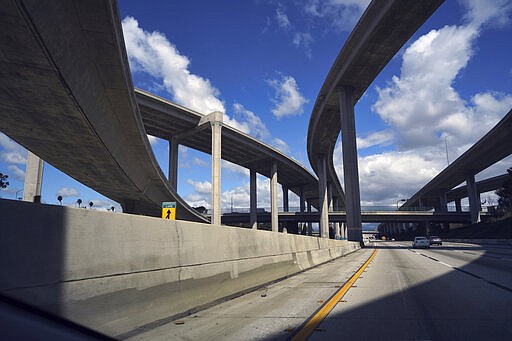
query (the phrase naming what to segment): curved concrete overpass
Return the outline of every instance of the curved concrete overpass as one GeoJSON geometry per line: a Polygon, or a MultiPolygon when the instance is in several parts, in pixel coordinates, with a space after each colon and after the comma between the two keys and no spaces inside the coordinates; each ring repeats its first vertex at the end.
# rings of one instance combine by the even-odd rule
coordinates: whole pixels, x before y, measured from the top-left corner
{"type": "MultiPolygon", "coordinates": [[[[254,171],[269,178],[271,177],[271,164],[276,160],[278,171],[278,182],[283,186],[306,200],[314,207],[318,208],[318,180],[311,172],[294,160],[272,147],[228,125],[222,124],[222,159],[254,171]]],[[[200,122],[204,115],[176,104],[170,101],[137,88],[135,92],[145,129],[147,133],[175,144],[183,145],[208,154],[211,154],[211,130],[200,128],[200,122]]]]}
{"type": "MultiPolygon", "coordinates": [[[[443,2],[442,0],[416,1],[394,0],[396,1],[372,1],[350,35],[328,74],[315,103],[309,124],[307,142],[307,148],[309,160],[321,183],[325,186],[329,183],[334,185],[335,190],[333,195],[344,199],[348,217],[349,239],[351,228],[355,229],[354,233],[360,235],[360,213],[357,161],[357,154],[355,143],[355,129],[353,113],[353,107],[371,83],[394,55],[443,2]],[[343,157],[346,198],[339,182],[333,163],[333,152],[340,129],[342,133],[343,157]],[[358,217],[349,217],[354,213],[358,217]]],[[[327,211],[321,204],[321,211],[327,211]]],[[[324,218],[323,225],[328,221],[324,218]]]]}
{"type": "Polygon", "coordinates": [[[447,202],[454,200],[459,199],[462,190],[460,188],[450,191],[456,186],[466,181],[466,195],[469,199],[473,223],[477,218],[477,214],[480,207],[479,193],[485,192],[488,187],[490,191],[501,182],[506,176],[492,178],[485,182],[480,182],[481,189],[480,190],[475,182],[475,175],[512,154],[512,143],[510,143],[512,136],[512,108],[493,128],[470,148],[404,203],[403,207],[413,207],[432,206],[437,207],[443,210],[447,202]]]}
{"type": "MultiPolygon", "coordinates": [[[[63,2],[42,6],[38,1],[7,1],[2,16],[2,52],[0,108],[0,130],[31,151],[75,179],[111,199],[121,203],[125,212],[160,216],[160,202],[165,201],[177,201],[177,219],[207,222],[207,218],[199,214],[177,195],[175,184],[170,186],[153,155],[146,133],[210,153],[212,130],[199,127],[205,116],[145,92],[133,89],[116,1],[88,2],[63,2]]],[[[222,154],[224,159],[270,177],[272,162],[279,170],[279,182],[287,189],[306,199],[314,206],[318,205],[318,181],[308,170],[278,151],[229,126],[222,126],[222,154]]]]}
{"type": "Polygon", "coordinates": [[[38,1],[3,1],[1,28],[2,52],[1,56],[0,129],[16,141],[57,168],[98,192],[120,203],[126,212],[159,215],[161,201],[178,201],[177,215],[179,219],[207,222],[206,218],[198,214],[183,201],[168,184],[158,165],[150,147],[135,100],[116,1],[89,2],[85,1],[42,3],[38,1]]]}

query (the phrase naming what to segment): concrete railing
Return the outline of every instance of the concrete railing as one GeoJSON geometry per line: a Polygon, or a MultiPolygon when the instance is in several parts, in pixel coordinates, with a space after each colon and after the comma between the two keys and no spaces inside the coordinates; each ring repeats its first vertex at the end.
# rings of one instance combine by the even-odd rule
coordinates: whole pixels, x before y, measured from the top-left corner
{"type": "Polygon", "coordinates": [[[177,221],[168,221],[156,218],[117,213],[103,212],[6,200],[0,200],[0,291],[4,293],[112,336],[121,337],[133,335],[139,328],[178,317],[227,297],[246,291],[352,252],[360,247],[358,243],[287,234],[226,227],[217,227],[206,224],[177,221]]]}

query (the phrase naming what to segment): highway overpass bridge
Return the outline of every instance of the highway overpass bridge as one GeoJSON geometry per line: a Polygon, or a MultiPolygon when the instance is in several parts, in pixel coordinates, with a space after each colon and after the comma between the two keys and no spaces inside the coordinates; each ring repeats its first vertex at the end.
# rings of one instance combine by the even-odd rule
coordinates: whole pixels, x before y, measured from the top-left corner
{"type": "MultiPolygon", "coordinates": [[[[443,1],[373,1],[350,36],[326,79],[315,104],[308,132],[308,157],[319,179],[277,151],[223,125],[221,112],[200,116],[160,98],[133,89],[123,39],[116,1],[61,1],[11,0],[2,2],[0,29],[0,87],[0,130],[50,163],[89,187],[122,204],[125,212],[141,214],[121,214],[5,200],[0,200],[0,223],[2,230],[0,241],[0,292],[35,306],[119,338],[130,336],[164,321],[172,321],[218,301],[267,284],[358,250],[361,246],[361,221],[357,175],[357,157],[353,124],[353,106],[383,67],[443,1]],[[273,231],[230,228],[220,225],[218,172],[223,144],[232,160],[272,178],[272,213],[260,217],[271,222],[273,231]],[[176,192],[173,168],[176,155],[172,150],[179,144],[190,145],[213,154],[214,195],[212,202],[215,217],[210,220],[192,209],[176,192]],[[280,179],[285,187],[318,204],[321,238],[277,233],[277,220],[314,219],[312,213],[277,213],[276,191],[279,167],[292,180],[280,179]],[[171,170],[170,183],[158,166],[146,135],[148,131],[171,141],[171,170]],[[334,170],[331,153],[341,128],[343,139],[346,197],[334,170]],[[224,140],[245,144],[250,152],[272,161],[271,168],[236,159],[236,147],[219,141],[224,140]],[[350,241],[328,239],[328,220],[348,222],[350,241]],[[141,215],[159,215],[161,201],[178,202],[178,220],[170,221],[141,215]],[[176,133],[165,121],[177,113],[190,125],[176,133]],[[328,213],[330,203],[336,201],[348,212],[328,213]]],[[[463,213],[432,212],[428,219],[467,219],[463,213]]],[[[393,219],[407,216],[407,212],[393,213],[393,219]]],[[[311,281],[308,291],[313,291],[318,284],[311,281]]]]}
{"type": "MultiPolygon", "coordinates": [[[[318,209],[321,235],[327,237],[329,217],[327,212],[346,209],[350,240],[360,240],[361,228],[356,154],[353,126],[353,106],[376,76],[394,54],[443,1],[417,2],[412,6],[401,1],[372,2],[345,44],[328,75],[315,104],[308,131],[308,156],[318,179],[300,164],[269,146],[222,123],[222,113],[203,115],[141,90],[133,91],[116,3],[103,1],[98,7],[79,3],[42,8],[29,0],[6,8],[4,25],[18,25],[18,30],[4,28],[3,80],[1,99],[2,131],[56,167],[88,186],[121,204],[125,212],[159,216],[161,201],[178,201],[178,219],[220,224],[220,157],[250,170],[251,196],[251,226],[257,229],[256,173],[270,178],[273,228],[278,230],[277,184],[281,183],[283,191],[283,210],[288,212],[288,191],[299,195],[302,212],[318,209]],[[177,151],[180,144],[212,154],[212,218],[199,214],[177,195],[177,151]],[[169,169],[167,178],[159,167],[151,150],[146,133],[168,140],[170,144],[169,169]],[[350,193],[349,206],[334,169],[332,152],[341,127],[344,153],[345,181],[350,193]],[[78,27],[75,22],[87,23],[78,27]],[[93,11],[95,20],[90,19],[93,11]]],[[[448,176],[451,182],[460,182],[458,178],[478,160],[485,154],[486,158],[479,167],[495,162],[511,151],[503,147],[498,154],[489,140],[500,142],[508,137],[510,112],[499,125],[464,155],[474,155],[463,162],[457,160],[440,175],[462,169],[456,177],[448,176]]],[[[431,197],[439,194],[440,185],[445,190],[453,187],[444,180],[441,184],[429,185],[420,192],[422,206],[431,197]]],[[[446,194],[446,198],[460,198],[461,189],[446,194]]],[[[414,196],[404,205],[408,207],[421,203],[414,196]]],[[[493,186],[504,178],[487,182],[493,186]]],[[[28,176],[33,170],[27,167],[28,176]]]]}
{"type": "Polygon", "coordinates": [[[446,211],[448,202],[455,201],[457,207],[460,208],[460,199],[466,197],[470,200],[471,223],[478,222],[478,215],[481,209],[480,194],[486,191],[496,189],[508,178],[507,174],[481,181],[477,184],[475,180],[475,175],[512,154],[512,112],[512,108],[493,128],[470,148],[404,203],[403,208],[433,206],[439,211],[446,211]],[[466,185],[462,187],[454,188],[465,181],[466,185]]]}
{"type": "MultiPolygon", "coordinates": [[[[387,211],[361,212],[361,218],[363,223],[387,223],[385,222],[400,223],[429,222],[456,223],[470,223],[470,212],[446,212],[424,211],[397,211],[393,212],[387,211]]],[[[296,224],[294,230],[297,230],[296,226],[297,222],[303,222],[307,223],[319,221],[320,212],[279,212],[279,221],[284,223],[288,222],[296,224]]],[[[228,225],[232,224],[249,223],[249,213],[227,213],[222,215],[222,222],[228,225]]],[[[328,212],[329,222],[334,223],[347,222],[347,211],[328,212]]],[[[260,212],[258,215],[258,221],[262,223],[271,223],[270,212],[260,212]]]]}
{"type": "MultiPolygon", "coordinates": [[[[220,157],[250,169],[251,197],[252,212],[256,212],[256,172],[271,178],[271,199],[275,230],[277,230],[277,184],[282,183],[284,202],[288,206],[288,190],[300,196],[302,209],[318,207],[318,179],[300,164],[273,148],[224,124],[222,113],[200,114],[143,91],[134,91],[131,79],[116,1],[79,2],[56,2],[42,7],[39,1],[7,1],[2,14],[2,51],[0,105],[0,130],[41,158],[80,182],[122,205],[124,212],[156,216],[161,214],[160,204],[165,201],[177,201],[177,218],[190,221],[207,222],[208,218],[190,207],[177,193],[177,152],[179,143],[212,154],[212,224],[220,224],[220,157]],[[146,133],[171,141],[169,175],[167,180],[152,152],[146,133]]],[[[36,161],[27,168],[27,177],[40,175],[40,162],[36,161]]],[[[254,213],[252,224],[256,229],[257,225],[254,213]]],[[[27,189],[26,193],[38,193],[32,189],[27,189]]]]}
{"type": "Polygon", "coordinates": [[[328,207],[327,188],[334,187],[333,194],[341,193],[342,189],[333,162],[333,151],[341,130],[343,157],[343,169],[345,189],[345,206],[348,214],[347,218],[348,236],[350,240],[361,240],[361,216],[354,116],[354,106],[369,86],[388,62],[413,34],[443,2],[442,0],[428,1],[372,1],[350,35],[334,63],[317,97],[309,123],[307,141],[307,150],[310,163],[318,176],[320,185],[320,227],[322,236],[328,235],[328,207]]]}

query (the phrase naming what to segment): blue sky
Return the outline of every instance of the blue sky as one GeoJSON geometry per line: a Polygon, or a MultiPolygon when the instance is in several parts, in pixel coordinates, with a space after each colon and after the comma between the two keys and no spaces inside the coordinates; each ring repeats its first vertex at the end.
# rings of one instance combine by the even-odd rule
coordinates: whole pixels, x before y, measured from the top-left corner
{"type": "MultiPolygon", "coordinates": [[[[225,122],[281,150],[310,169],[306,148],[308,122],[316,97],[331,66],[353,27],[367,6],[368,1],[349,0],[245,1],[193,1],[180,2],[123,0],[119,2],[121,17],[134,85],[206,114],[217,109],[225,112],[225,122]]],[[[356,125],[358,140],[362,205],[394,205],[397,200],[413,194],[446,166],[446,144],[448,148],[448,159],[452,161],[486,133],[512,106],[512,44],[511,1],[504,0],[446,1],[398,53],[369,88],[356,107],[356,125]]],[[[180,148],[178,191],[191,205],[210,205],[210,156],[187,148],[180,148]]],[[[112,202],[45,164],[42,200],[54,204],[58,194],[62,195],[64,204],[73,205],[79,197],[85,202],[93,201],[97,210],[111,207],[112,202]]],[[[15,192],[23,187],[25,151],[4,135],[0,135],[0,172],[8,174],[11,185],[0,193],[3,198],[15,198],[15,192]]],[[[222,172],[223,206],[249,207],[248,170],[224,162],[222,172]]],[[[165,174],[167,170],[168,145],[166,141],[150,138],[155,153],[165,174]]],[[[258,199],[260,208],[269,206],[268,180],[259,176],[258,199]]],[[[477,179],[502,174],[512,163],[511,158],[477,175],[477,179]]],[[[335,152],[335,163],[341,177],[341,152],[339,144],[335,152]]],[[[291,206],[298,206],[298,198],[291,196],[291,206]]]]}

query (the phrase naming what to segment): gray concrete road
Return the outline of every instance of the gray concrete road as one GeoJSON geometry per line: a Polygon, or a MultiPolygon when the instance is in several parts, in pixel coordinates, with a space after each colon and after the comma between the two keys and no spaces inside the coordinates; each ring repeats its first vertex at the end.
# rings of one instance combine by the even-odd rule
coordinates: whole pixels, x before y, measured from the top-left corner
{"type": "Polygon", "coordinates": [[[512,248],[507,244],[485,245],[444,243],[443,246],[436,246],[429,249],[410,249],[411,242],[397,242],[393,243],[380,243],[381,247],[365,276],[356,282],[357,287],[351,289],[344,298],[347,302],[339,303],[321,324],[310,340],[342,339],[361,340],[512,340],[512,248]]]}
{"type": "MultiPolygon", "coordinates": [[[[448,243],[428,249],[411,249],[411,242],[379,242],[377,253],[370,265],[310,336],[311,340],[512,340],[512,248],[510,244],[474,244],[448,243]]],[[[290,338],[307,319],[313,315],[361,266],[370,256],[374,250],[370,247],[248,294],[225,302],[182,319],[161,324],[132,336],[133,340],[284,340],[290,338]]]]}
{"type": "Polygon", "coordinates": [[[363,249],[356,252],[260,289],[196,313],[188,317],[167,323],[129,338],[133,340],[285,340],[310,316],[360,268],[374,250],[363,249]]]}

